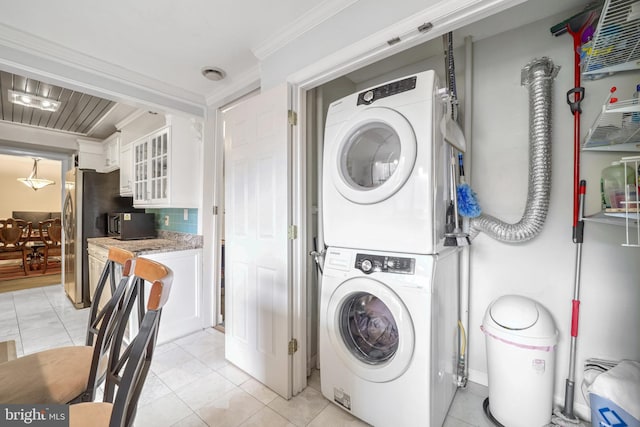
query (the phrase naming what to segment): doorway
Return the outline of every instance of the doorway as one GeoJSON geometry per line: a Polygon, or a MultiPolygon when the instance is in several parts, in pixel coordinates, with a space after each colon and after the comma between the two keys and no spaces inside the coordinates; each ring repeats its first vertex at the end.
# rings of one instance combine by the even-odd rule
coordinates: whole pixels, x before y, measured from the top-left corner
{"type": "MultiPolygon", "coordinates": [[[[225,217],[226,213],[225,202],[226,171],[225,160],[225,143],[221,144],[216,144],[215,152],[216,166],[220,173],[216,174],[214,215],[218,217],[214,230],[214,253],[218,255],[214,257],[214,271],[219,273],[213,276],[218,278],[214,281],[215,300],[213,309],[215,314],[214,319],[214,328],[225,333],[225,323],[227,311],[225,305],[225,295],[228,291],[228,284],[225,280],[225,272],[226,268],[225,257],[226,252],[225,231],[226,222],[225,217]]],[[[224,113],[245,101],[260,94],[260,90],[252,88],[247,93],[239,95],[234,99],[220,107],[216,111],[217,132],[215,140],[219,141],[224,141],[225,135],[225,126],[224,113]]]]}
{"type": "Polygon", "coordinates": [[[64,162],[59,155],[36,151],[20,151],[7,147],[0,146],[0,163],[2,167],[0,174],[0,200],[4,201],[0,207],[0,218],[24,221],[25,227],[18,245],[22,247],[22,255],[0,260],[0,293],[59,284],[63,282],[63,265],[61,249],[48,251],[49,245],[53,248],[51,241],[40,234],[40,223],[61,217],[64,183],[62,177],[64,162]],[[51,181],[48,185],[36,189],[25,185],[21,180],[34,173],[34,163],[37,163],[37,178],[51,181]]]}

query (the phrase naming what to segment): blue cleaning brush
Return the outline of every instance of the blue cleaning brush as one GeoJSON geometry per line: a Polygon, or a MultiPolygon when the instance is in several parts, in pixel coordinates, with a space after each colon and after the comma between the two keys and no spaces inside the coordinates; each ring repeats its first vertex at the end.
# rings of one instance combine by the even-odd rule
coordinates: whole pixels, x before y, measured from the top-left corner
{"type": "Polygon", "coordinates": [[[465,217],[474,218],[481,214],[481,209],[478,203],[476,194],[465,181],[463,162],[463,157],[462,153],[458,153],[458,159],[460,182],[457,186],[457,195],[458,211],[460,215],[465,217]]]}

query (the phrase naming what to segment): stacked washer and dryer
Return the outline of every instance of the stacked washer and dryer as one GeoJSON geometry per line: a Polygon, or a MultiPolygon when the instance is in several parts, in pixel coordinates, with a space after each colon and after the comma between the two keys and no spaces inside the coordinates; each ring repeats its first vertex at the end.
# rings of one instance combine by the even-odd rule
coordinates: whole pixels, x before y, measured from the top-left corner
{"type": "Polygon", "coordinates": [[[442,425],[456,390],[456,365],[458,358],[458,336],[459,248],[444,246],[445,218],[450,197],[449,164],[452,149],[444,140],[441,124],[446,117],[446,101],[434,71],[427,71],[350,95],[330,104],[325,131],[323,177],[323,223],[327,248],[320,299],[320,365],[322,393],[328,399],[359,418],[377,427],[417,426],[434,427],[442,425]]]}

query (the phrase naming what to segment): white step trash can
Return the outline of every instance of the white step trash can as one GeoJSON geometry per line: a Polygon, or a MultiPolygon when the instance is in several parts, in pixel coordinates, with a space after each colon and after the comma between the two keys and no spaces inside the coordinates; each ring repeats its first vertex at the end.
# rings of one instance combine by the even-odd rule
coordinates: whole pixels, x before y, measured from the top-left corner
{"type": "Polygon", "coordinates": [[[555,352],[558,336],[554,321],[546,308],[534,300],[523,296],[513,295],[505,295],[494,300],[487,308],[481,328],[484,333],[487,351],[489,402],[489,415],[505,427],[540,427],[548,424],[552,416],[555,357],[555,352]]]}

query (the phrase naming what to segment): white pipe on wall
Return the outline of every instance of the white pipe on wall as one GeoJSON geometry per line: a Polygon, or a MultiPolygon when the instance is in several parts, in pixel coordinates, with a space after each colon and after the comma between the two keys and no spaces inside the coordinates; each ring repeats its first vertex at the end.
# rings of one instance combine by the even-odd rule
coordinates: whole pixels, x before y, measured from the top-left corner
{"type": "MultiPolygon", "coordinates": [[[[323,206],[322,193],[323,177],[322,173],[323,169],[324,126],[324,109],[323,90],[319,87],[316,91],[316,134],[317,142],[316,146],[317,150],[317,237],[317,250],[320,254],[324,254],[324,246],[325,248],[323,229],[323,206]]],[[[319,273],[317,283],[317,302],[319,303],[321,297],[322,277],[319,273]]],[[[320,370],[319,348],[320,350],[319,333],[317,333],[317,340],[318,357],[316,359],[316,368],[320,370]]],[[[320,260],[324,263],[323,255],[320,260]]],[[[318,327],[319,323],[316,326],[318,327]]]]}
{"type": "MultiPolygon", "coordinates": [[[[465,157],[465,176],[469,184],[471,184],[471,171],[472,133],[472,88],[473,66],[473,43],[471,35],[465,38],[465,71],[464,79],[465,83],[464,88],[465,92],[464,101],[464,132],[466,144],[465,157]]],[[[470,254],[471,246],[463,246],[460,259],[460,279],[461,287],[459,296],[460,300],[460,317],[466,336],[466,345],[465,364],[463,373],[465,385],[468,377],[468,369],[469,363],[467,359],[470,330],[469,325],[469,308],[470,304],[469,300],[470,288],[470,254]]]]}

